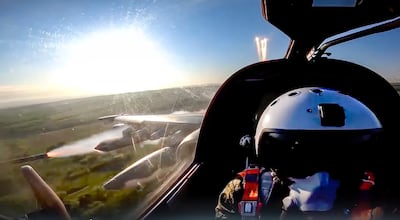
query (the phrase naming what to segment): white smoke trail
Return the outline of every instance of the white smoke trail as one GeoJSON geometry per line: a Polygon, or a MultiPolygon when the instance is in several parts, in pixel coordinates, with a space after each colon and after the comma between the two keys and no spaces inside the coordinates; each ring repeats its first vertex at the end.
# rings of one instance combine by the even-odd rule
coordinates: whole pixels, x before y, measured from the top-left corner
{"type": "Polygon", "coordinates": [[[255,38],[255,39],[257,51],[258,57],[260,62],[261,61],[266,61],[267,59],[267,44],[268,40],[267,38],[263,38],[261,39],[258,37],[255,38]]]}
{"type": "Polygon", "coordinates": [[[94,149],[94,147],[95,147],[102,141],[113,138],[118,138],[122,137],[122,131],[128,127],[126,126],[120,126],[122,127],[113,128],[115,129],[105,131],[101,133],[97,134],[91,136],[60,147],[47,152],[48,157],[65,157],[83,154],[94,152],[99,152],[94,149]]]}

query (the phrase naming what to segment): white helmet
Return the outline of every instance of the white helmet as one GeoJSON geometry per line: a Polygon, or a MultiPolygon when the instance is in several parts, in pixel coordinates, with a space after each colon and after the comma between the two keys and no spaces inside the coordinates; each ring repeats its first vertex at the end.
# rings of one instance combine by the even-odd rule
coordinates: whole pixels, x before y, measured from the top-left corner
{"type": "Polygon", "coordinates": [[[291,168],[295,167],[304,171],[311,168],[317,170],[343,166],[348,168],[349,163],[357,163],[357,155],[353,155],[351,152],[361,153],[373,146],[368,143],[382,130],[382,126],[375,114],[364,104],[352,97],[332,89],[317,87],[306,87],[289,91],[280,96],[270,103],[262,114],[258,122],[254,139],[256,155],[265,163],[272,168],[291,168]]]}

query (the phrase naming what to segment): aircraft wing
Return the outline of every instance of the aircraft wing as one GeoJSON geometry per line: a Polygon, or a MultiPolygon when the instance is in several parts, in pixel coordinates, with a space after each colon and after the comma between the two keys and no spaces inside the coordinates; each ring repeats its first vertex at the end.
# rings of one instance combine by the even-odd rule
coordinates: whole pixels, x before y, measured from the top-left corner
{"type": "Polygon", "coordinates": [[[116,115],[104,116],[97,119],[102,120],[113,120],[117,122],[128,124],[147,124],[145,123],[152,124],[166,123],[177,124],[200,124],[203,118],[204,113],[200,112],[198,113],[173,113],[169,114],[137,115],[116,115]]]}
{"type": "MultiPolygon", "coordinates": [[[[104,183],[103,188],[115,190],[124,188],[141,187],[144,183],[155,180],[169,172],[171,168],[184,164],[191,159],[194,153],[198,138],[199,128],[205,113],[197,112],[195,113],[191,112],[189,113],[179,113],[152,115],[114,115],[101,117],[100,120],[112,120],[118,124],[131,125],[131,131],[124,134],[122,138],[128,139],[131,138],[133,144],[138,143],[138,140],[143,141],[157,139],[162,139],[163,143],[158,150],[152,152],[147,154],[143,157],[132,164],[104,183]],[[137,136],[141,136],[140,140],[137,136]]],[[[117,149],[117,142],[110,140],[115,144],[113,145],[108,142],[104,142],[95,148],[98,150],[107,151],[117,149]]]]}
{"type": "Polygon", "coordinates": [[[105,140],[99,143],[95,148],[96,150],[106,152],[130,145],[130,146],[149,140],[154,140],[167,137],[165,144],[173,147],[178,145],[186,135],[199,128],[204,116],[204,112],[187,112],[183,113],[160,114],[144,115],[112,115],[100,117],[97,119],[107,122],[115,122],[114,126],[130,125],[130,127],[124,130],[121,138],[105,140]]]}

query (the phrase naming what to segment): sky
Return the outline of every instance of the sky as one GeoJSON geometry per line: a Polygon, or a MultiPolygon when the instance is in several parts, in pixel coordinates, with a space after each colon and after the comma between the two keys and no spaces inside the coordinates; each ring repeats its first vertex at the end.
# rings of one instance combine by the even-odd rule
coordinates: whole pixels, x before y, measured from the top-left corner
{"type": "MultiPolygon", "coordinates": [[[[195,84],[214,83],[221,83],[235,72],[247,65],[260,61],[255,38],[265,39],[266,59],[276,59],[284,57],[290,39],[262,17],[259,0],[166,0],[71,0],[67,1],[49,0],[0,0],[0,108],[10,106],[66,97],[84,96],[130,92],[195,84]]],[[[400,69],[397,61],[400,56],[400,30],[395,30],[383,34],[378,38],[369,37],[362,41],[347,43],[332,50],[336,57],[357,62],[382,73],[390,80],[400,80],[400,69]]]]}

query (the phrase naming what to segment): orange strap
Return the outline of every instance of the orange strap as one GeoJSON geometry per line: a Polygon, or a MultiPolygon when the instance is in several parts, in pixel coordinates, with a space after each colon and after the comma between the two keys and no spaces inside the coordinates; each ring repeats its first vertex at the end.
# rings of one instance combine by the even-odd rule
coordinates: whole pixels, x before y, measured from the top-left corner
{"type": "Polygon", "coordinates": [[[243,178],[243,191],[242,200],[239,202],[238,207],[239,211],[242,216],[254,216],[259,215],[262,205],[259,198],[259,185],[260,169],[257,167],[253,168],[248,168],[237,174],[243,178]]]}

